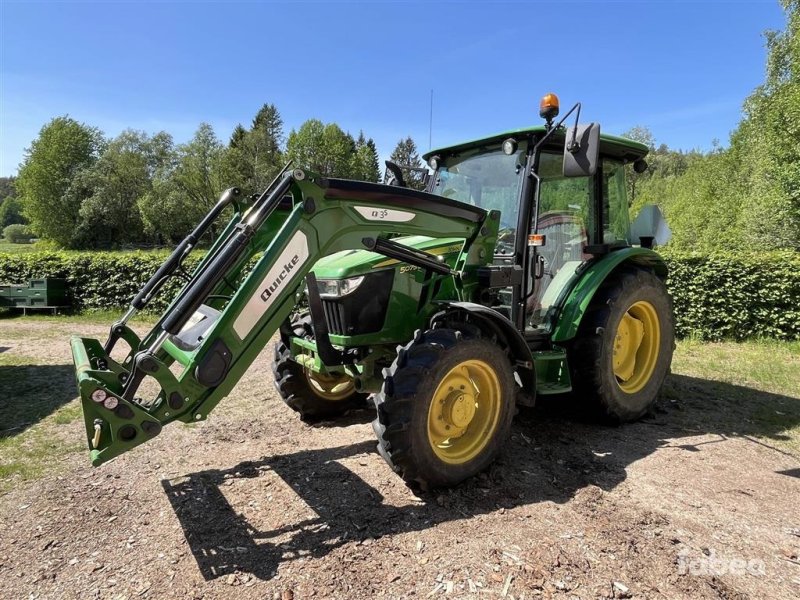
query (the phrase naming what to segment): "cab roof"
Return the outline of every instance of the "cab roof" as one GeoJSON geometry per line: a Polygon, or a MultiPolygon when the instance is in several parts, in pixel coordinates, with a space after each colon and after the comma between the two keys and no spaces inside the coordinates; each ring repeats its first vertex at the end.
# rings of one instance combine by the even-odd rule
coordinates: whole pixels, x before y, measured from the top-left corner
{"type": "MultiPolygon", "coordinates": [[[[469,149],[499,143],[508,138],[514,138],[520,141],[531,135],[542,135],[547,131],[544,125],[512,130],[498,133],[488,137],[472,140],[449,146],[437,148],[429,151],[422,156],[425,161],[430,157],[437,154],[448,155],[469,149]]],[[[631,162],[644,157],[649,151],[648,147],[643,144],[626,138],[601,133],[600,138],[601,145],[600,150],[601,154],[621,159],[627,162],[631,162]]],[[[556,132],[553,138],[553,145],[563,145],[564,133],[556,132]]]]}

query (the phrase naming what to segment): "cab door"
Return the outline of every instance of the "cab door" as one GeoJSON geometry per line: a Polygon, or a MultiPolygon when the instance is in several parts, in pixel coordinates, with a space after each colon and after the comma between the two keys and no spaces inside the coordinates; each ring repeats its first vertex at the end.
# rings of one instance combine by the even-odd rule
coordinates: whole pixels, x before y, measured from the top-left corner
{"type": "Polygon", "coordinates": [[[534,265],[531,271],[533,275],[533,288],[526,302],[526,333],[550,333],[562,293],[571,288],[578,275],[578,268],[593,257],[586,252],[594,226],[595,187],[593,177],[564,177],[562,173],[563,154],[544,152],[540,158],[539,171],[542,182],[539,204],[537,232],[545,236],[545,245],[528,249],[534,265]]]}

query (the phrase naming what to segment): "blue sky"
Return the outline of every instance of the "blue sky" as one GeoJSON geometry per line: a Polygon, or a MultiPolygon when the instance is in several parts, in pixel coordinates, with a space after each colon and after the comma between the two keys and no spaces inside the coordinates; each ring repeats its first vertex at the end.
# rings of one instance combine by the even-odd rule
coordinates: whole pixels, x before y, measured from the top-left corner
{"type": "Polygon", "coordinates": [[[149,131],[167,130],[179,143],[188,139],[201,121],[210,122],[224,141],[238,122],[248,124],[263,102],[276,103],[289,130],[311,117],[335,122],[355,135],[361,129],[376,141],[382,155],[388,155],[399,137],[412,134],[422,151],[428,148],[430,90],[434,89],[433,147],[538,122],[538,98],[548,90],[558,93],[563,105],[582,100],[584,119],[601,122],[604,132],[619,133],[636,124],[649,126],[658,141],[674,147],[708,149],[715,138],[724,143],[740,118],[742,101],[763,78],[765,52],[762,31],[782,28],[785,20],[777,0],[741,2],[568,2],[417,2],[391,1],[333,2],[49,2],[0,0],[0,175],[15,174],[25,148],[51,117],[67,114],[113,135],[128,127],[149,131]]]}

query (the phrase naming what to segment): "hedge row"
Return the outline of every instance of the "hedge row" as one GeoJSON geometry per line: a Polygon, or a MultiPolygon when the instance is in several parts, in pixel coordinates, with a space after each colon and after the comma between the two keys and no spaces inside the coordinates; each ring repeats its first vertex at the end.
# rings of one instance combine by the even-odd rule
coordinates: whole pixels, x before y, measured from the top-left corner
{"type": "MultiPolygon", "coordinates": [[[[765,337],[800,340],[800,253],[780,252],[745,255],[732,253],[711,255],[689,254],[668,250],[663,253],[670,270],[668,285],[674,301],[678,336],[692,335],[709,340],[765,337]]],[[[68,280],[72,303],[76,309],[118,309],[127,306],[130,300],[166,257],[166,253],[154,252],[115,253],[81,252],[43,252],[26,254],[0,254],[0,282],[23,282],[31,278],[62,277],[68,280]]],[[[165,294],[161,293],[151,306],[154,311],[164,310],[170,294],[176,292],[181,282],[172,279],[165,294]]],[[[186,267],[191,271],[199,256],[188,259],[186,267]]]]}
{"type": "MultiPolygon", "coordinates": [[[[68,293],[72,308],[79,310],[120,309],[128,306],[131,300],[167,257],[167,252],[34,252],[18,254],[0,254],[0,283],[23,283],[29,280],[49,277],[66,279],[68,283],[68,293]]],[[[183,284],[178,278],[174,277],[168,281],[163,290],[151,303],[150,310],[162,312],[183,284]]],[[[202,257],[189,255],[185,263],[186,269],[191,272],[202,257]]]]}
{"type": "Polygon", "coordinates": [[[732,339],[737,340],[761,337],[789,340],[800,339],[800,253],[788,251],[746,254],[738,253],[722,253],[707,255],[666,250],[662,252],[669,266],[668,288],[673,297],[677,334],[681,336],[693,335],[706,340],[732,339]]]}

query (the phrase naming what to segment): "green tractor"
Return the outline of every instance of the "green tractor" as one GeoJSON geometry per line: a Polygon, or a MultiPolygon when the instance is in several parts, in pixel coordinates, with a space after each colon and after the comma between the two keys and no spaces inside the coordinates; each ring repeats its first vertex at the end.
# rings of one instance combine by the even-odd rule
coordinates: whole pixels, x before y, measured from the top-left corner
{"type": "Polygon", "coordinates": [[[333,179],[288,165],[260,196],[247,199],[231,188],[135,297],[126,315],[112,326],[107,342],[73,337],[72,347],[93,466],[98,465],[158,435],[165,423],[202,421],[229,392],[277,331],[273,371],[282,400],[307,420],[333,418],[370,400],[378,413],[373,423],[381,456],[407,481],[423,488],[454,485],[488,467],[505,444],[517,405],[532,406],[538,396],[570,393],[588,411],[615,423],[636,420],[650,409],[669,370],[674,344],[672,309],[665,286],[666,264],[652,248],[654,233],[638,225],[638,239],[631,239],[624,166],[644,167],[645,145],[600,133],[598,124],[579,125],[580,103],[557,122],[558,99],[548,93],[539,109],[546,123],[428,152],[424,192],[406,187],[402,168],[388,162],[390,185],[333,179]],[[228,205],[235,214],[153,329],[140,338],[127,324],[180,268],[183,260],[228,205]],[[128,353],[117,361],[110,355],[120,340],[128,344],[128,353]],[[575,125],[563,124],[575,112],[575,125]]]}

